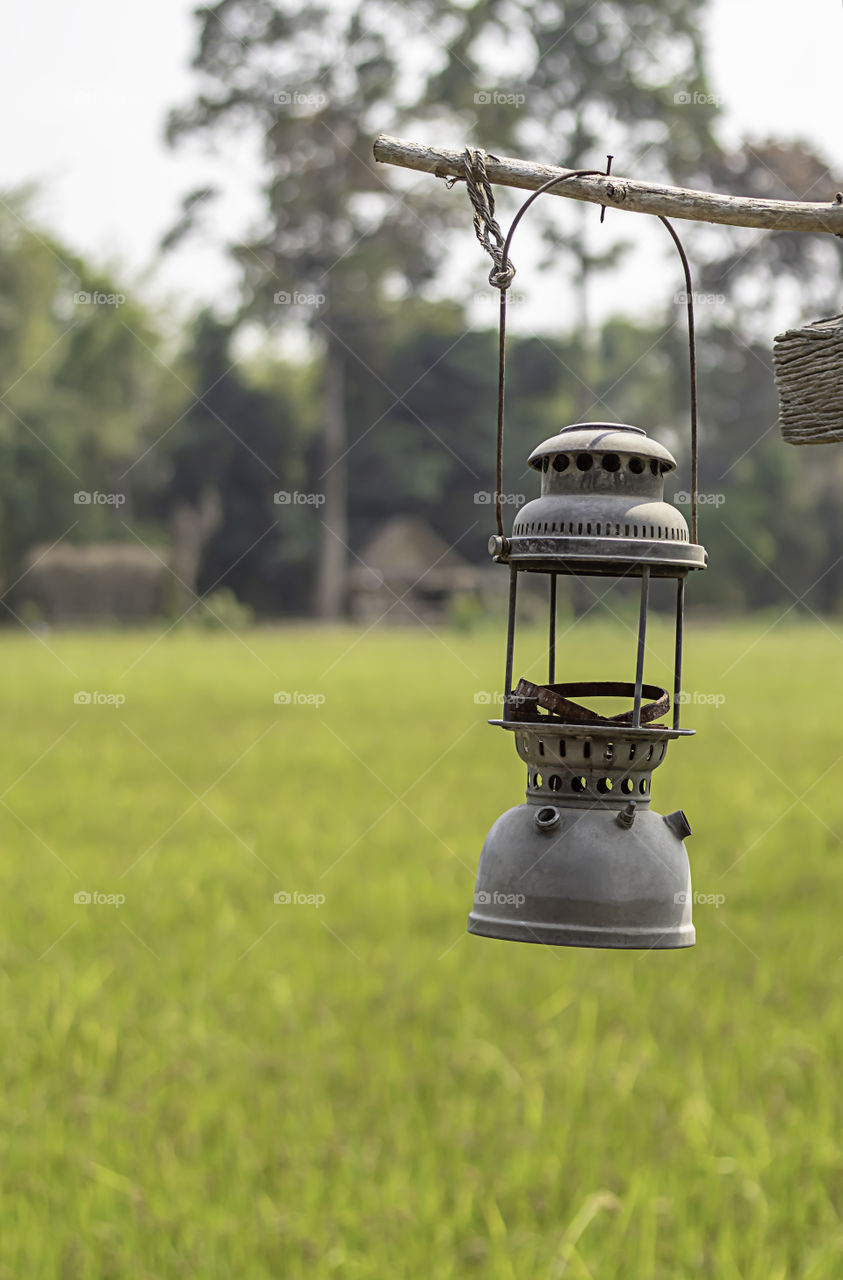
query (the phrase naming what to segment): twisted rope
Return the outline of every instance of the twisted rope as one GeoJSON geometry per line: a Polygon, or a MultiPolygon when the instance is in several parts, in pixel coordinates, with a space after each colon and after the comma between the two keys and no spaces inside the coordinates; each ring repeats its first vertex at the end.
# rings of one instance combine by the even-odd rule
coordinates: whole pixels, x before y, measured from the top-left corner
{"type": "Polygon", "coordinates": [[[482,150],[466,147],[464,155],[465,183],[473,210],[473,223],[478,241],[493,260],[494,265],[488,277],[490,285],[501,290],[509,289],[516,272],[514,267],[504,256],[505,237],[495,217],[495,200],[493,190],[486,173],[485,154],[482,150]]]}

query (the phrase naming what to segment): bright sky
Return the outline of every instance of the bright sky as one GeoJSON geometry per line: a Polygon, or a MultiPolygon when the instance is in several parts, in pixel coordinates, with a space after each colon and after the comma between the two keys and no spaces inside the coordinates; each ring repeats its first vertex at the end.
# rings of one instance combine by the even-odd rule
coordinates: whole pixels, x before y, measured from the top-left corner
{"type": "MultiPolygon", "coordinates": [[[[220,228],[243,227],[253,206],[249,193],[256,169],[249,154],[227,153],[224,171],[198,153],[170,152],[162,142],[163,126],[169,107],[189,100],[196,83],[188,69],[194,41],[193,0],[146,0],[135,4],[103,0],[33,0],[7,6],[0,22],[0,104],[6,125],[0,170],[0,190],[35,181],[42,189],[36,205],[41,220],[90,258],[115,264],[120,279],[143,280],[144,293],[184,311],[196,300],[222,300],[235,276],[216,247],[190,244],[153,269],[157,242],[175,219],[183,193],[221,175],[227,187],[215,223],[220,228]]],[[[713,0],[708,33],[713,90],[723,99],[729,136],[778,134],[806,138],[838,167],[843,187],[843,135],[840,130],[839,82],[843,36],[842,0],[801,0],[796,22],[792,6],[747,0],[713,0]]],[[[630,290],[638,302],[652,296],[651,272],[640,265],[640,254],[598,299],[598,311],[619,288],[630,290]]],[[[482,286],[487,270],[479,259],[472,279],[482,286]]],[[[537,304],[544,320],[553,313],[537,304]]]]}

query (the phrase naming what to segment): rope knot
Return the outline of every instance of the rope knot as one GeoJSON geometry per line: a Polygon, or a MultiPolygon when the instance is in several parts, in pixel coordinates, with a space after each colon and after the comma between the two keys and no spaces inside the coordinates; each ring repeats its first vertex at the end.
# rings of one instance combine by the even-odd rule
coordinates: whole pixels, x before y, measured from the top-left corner
{"type": "Polygon", "coordinates": [[[489,283],[503,292],[509,288],[516,274],[515,266],[509,261],[504,262],[503,253],[505,238],[495,216],[495,202],[493,190],[486,173],[485,154],[482,150],[466,147],[464,161],[466,186],[473,209],[473,223],[478,240],[492,259],[494,264],[489,276],[489,283]]]}

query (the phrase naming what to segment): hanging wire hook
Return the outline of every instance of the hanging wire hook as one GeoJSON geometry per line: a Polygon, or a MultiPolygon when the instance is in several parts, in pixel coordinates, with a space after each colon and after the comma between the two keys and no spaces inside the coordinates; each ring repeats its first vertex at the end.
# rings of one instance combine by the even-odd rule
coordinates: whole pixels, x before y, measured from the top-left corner
{"type": "MultiPolygon", "coordinates": [[[[489,277],[490,284],[500,289],[496,475],[495,511],[498,535],[504,539],[502,509],[505,378],[506,294],[516,272],[508,255],[514,234],[524,215],[537,198],[564,181],[577,177],[604,176],[610,170],[612,157],[608,157],[607,171],[589,169],[573,170],[549,180],[532,193],[517,211],[505,238],[494,216],[495,207],[494,194],[486,173],[483,151],[465,149],[465,180],[474,211],[474,226],[480,242],[493,259],[494,267],[489,277]]],[[[692,279],[687,256],[678,234],[665,216],[658,215],[673,240],[681,259],[685,281],[688,324],[690,387],[691,466],[691,540],[696,544],[698,533],[698,435],[695,328],[692,279]]]]}

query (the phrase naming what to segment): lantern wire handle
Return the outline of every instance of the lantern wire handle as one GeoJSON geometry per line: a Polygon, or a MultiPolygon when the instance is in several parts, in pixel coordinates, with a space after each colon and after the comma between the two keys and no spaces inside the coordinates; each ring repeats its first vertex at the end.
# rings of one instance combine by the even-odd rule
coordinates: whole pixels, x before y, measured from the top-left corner
{"type": "MultiPolygon", "coordinates": [[[[478,238],[495,263],[489,277],[490,283],[500,290],[496,474],[495,512],[498,535],[504,537],[502,514],[504,411],[505,387],[506,294],[516,271],[509,258],[509,252],[514,233],[524,215],[537,198],[562,182],[575,177],[604,176],[610,170],[612,157],[608,157],[608,170],[582,169],[569,171],[546,182],[530,195],[517,212],[504,239],[494,215],[495,202],[491,185],[486,175],[482,151],[466,149],[465,164],[467,189],[474,209],[474,224],[478,238]]],[[[688,326],[690,388],[691,480],[691,541],[696,544],[698,535],[698,428],[695,333],[692,277],[686,253],[677,232],[666,217],[657,215],[671,237],[679,254],[685,279],[688,326]]]]}

